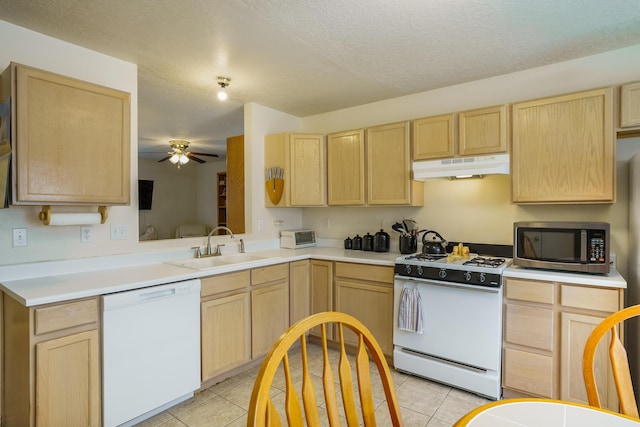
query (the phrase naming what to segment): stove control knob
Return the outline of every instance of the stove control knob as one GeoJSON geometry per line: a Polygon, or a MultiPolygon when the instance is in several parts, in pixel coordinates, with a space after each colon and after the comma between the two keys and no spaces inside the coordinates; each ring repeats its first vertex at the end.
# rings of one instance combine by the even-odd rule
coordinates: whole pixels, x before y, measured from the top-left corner
{"type": "Polygon", "coordinates": [[[485,274],[486,273],[480,273],[479,276],[479,281],[480,283],[484,283],[486,279],[485,274]]]}
{"type": "Polygon", "coordinates": [[[443,279],[447,276],[447,271],[445,269],[441,269],[438,274],[440,278],[444,278],[443,279]]]}
{"type": "Polygon", "coordinates": [[[470,272],[465,272],[464,275],[464,277],[467,282],[471,281],[472,276],[470,272]]]}
{"type": "Polygon", "coordinates": [[[408,276],[411,272],[411,270],[412,270],[410,265],[405,265],[404,268],[405,266],[405,271],[408,276]]]}
{"type": "Polygon", "coordinates": [[[423,274],[423,270],[422,266],[418,266],[417,268],[417,272],[419,276],[422,276],[423,274]]]}

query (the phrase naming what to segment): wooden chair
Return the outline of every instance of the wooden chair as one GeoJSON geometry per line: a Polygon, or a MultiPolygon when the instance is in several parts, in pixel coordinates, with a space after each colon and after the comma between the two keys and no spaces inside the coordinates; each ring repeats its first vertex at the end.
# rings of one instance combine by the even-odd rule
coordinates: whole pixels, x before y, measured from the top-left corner
{"type": "Polygon", "coordinates": [[[611,339],[609,349],[609,355],[621,413],[635,418],[639,418],[637,405],[632,384],[627,354],[624,347],[619,338],[616,326],[620,323],[632,317],[640,315],[640,305],[635,305],[621,310],[607,317],[593,330],[586,343],[583,354],[583,374],[589,405],[601,408],[600,400],[595,380],[595,368],[594,362],[596,350],[602,337],[611,331],[611,339]]]}
{"type": "Polygon", "coordinates": [[[339,342],[338,374],[345,419],[348,426],[376,426],[369,365],[369,355],[374,362],[380,376],[383,390],[393,426],[402,426],[400,410],[388,365],[378,344],[372,334],[361,322],[349,315],[337,312],[323,312],[303,319],[292,326],[279,338],[265,358],[255,382],[250,403],[247,426],[281,426],[280,416],[270,396],[270,391],[275,374],[282,361],[285,380],[285,409],[288,426],[303,426],[305,418],[307,426],[319,426],[321,417],[319,411],[321,402],[317,402],[307,358],[307,331],[320,325],[323,366],[322,371],[322,382],[327,421],[330,426],[341,426],[333,371],[330,362],[326,336],[328,327],[336,323],[339,342]],[[362,424],[358,419],[351,366],[345,350],[344,327],[354,332],[357,336],[359,342],[355,359],[355,368],[362,418],[362,424]],[[300,404],[300,400],[294,389],[288,353],[291,347],[299,339],[302,375],[302,383],[300,395],[304,408],[304,414],[300,404]]]}

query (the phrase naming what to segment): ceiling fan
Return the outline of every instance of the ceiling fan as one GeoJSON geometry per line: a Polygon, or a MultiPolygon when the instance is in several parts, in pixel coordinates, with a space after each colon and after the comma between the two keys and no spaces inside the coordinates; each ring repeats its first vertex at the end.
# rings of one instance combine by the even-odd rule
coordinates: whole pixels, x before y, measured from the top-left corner
{"type": "Polygon", "coordinates": [[[199,163],[205,163],[206,161],[201,159],[195,156],[203,156],[220,157],[216,154],[214,154],[195,152],[188,152],[185,150],[189,147],[189,142],[184,140],[173,140],[169,141],[172,151],[167,152],[168,155],[157,162],[162,162],[168,160],[172,163],[177,164],[179,169],[180,166],[185,164],[191,159],[199,163]]]}

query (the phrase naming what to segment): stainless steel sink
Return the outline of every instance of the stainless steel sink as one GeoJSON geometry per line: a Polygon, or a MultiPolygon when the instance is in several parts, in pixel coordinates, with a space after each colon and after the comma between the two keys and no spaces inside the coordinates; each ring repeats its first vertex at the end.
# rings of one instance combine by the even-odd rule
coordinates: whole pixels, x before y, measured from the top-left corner
{"type": "Polygon", "coordinates": [[[261,256],[244,253],[234,253],[225,255],[202,258],[196,258],[174,261],[169,261],[166,263],[198,270],[204,270],[224,266],[242,263],[247,263],[269,259],[270,257],[261,256]]]}

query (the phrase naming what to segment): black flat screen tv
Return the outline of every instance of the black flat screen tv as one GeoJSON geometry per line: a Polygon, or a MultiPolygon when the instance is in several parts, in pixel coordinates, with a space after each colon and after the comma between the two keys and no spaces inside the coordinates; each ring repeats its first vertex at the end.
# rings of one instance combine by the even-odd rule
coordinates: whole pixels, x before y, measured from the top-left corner
{"type": "Polygon", "coordinates": [[[139,200],[139,210],[151,210],[152,206],[154,180],[138,180],[139,200]]]}

